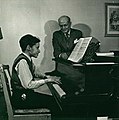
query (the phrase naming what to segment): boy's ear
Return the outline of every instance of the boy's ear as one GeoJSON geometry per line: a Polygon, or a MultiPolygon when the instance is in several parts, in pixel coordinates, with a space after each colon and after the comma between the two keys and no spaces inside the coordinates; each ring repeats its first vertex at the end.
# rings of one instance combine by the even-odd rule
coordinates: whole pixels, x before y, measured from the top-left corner
{"type": "Polygon", "coordinates": [[[30,51],[31,49],[32,48],[28,45],[27,44],[26,50],[30,51]]]}

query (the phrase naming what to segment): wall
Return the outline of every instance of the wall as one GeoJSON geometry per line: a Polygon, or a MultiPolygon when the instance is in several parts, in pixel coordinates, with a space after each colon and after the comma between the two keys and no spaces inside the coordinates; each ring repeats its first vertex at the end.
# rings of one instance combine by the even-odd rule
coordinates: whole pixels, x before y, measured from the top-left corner
{"type": "Polygon", "coordinates": [[[54,63],[52,60],[53,55],[52,54],[53,50],[51,42],[52,38],[52,32],[58,29],[57,21],[58,17],[65,14],[70,16],[72,19],[72,26],[76,28],[78,28],[82,30],[85,36],[91,35],[98,39],[101,43],[101,51],[108,51],[112,49],[119,49],[119,37],[104,37],[105,31],[105,2],[118,2],[118,0],[0,0],[0,27],[2,28],[3,36],[4,37],[0,42],[0,63],[12,65],[13,59],[20,53],[20,49],[18,44],[18,40],[19,40],[21,36],[27,33],[30,33],[39,37],[40,37],[41,41],[41,53],[38,58],[38,60],[34,59],[35,62],[42,72],[46,71],[50,71],[54,69],[54,63]]]}

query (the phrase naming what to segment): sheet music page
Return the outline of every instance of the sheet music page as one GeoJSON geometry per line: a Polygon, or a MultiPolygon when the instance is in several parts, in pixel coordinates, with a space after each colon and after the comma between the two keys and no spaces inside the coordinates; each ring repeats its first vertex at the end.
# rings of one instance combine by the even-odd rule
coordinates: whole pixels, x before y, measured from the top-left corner
{"type": "Polygon", "coordinates": [[[88,37],[84,38],[80,38],[78,43],[76,45],[68,59],[69,60],[73,62],[80,62],[82,59],[85,53],[92,38],[93,37],[88,37]]]}

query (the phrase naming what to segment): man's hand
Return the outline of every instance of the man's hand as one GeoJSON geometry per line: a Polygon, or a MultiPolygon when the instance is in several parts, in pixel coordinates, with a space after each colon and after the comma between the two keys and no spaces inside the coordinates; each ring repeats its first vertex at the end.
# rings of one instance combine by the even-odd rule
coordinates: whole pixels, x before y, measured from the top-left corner
{"type": "Polygon", "coordinates": [[[80,41],[77,39],[76,39],[74,40],[74,44],[76,44],[80,41]]]}

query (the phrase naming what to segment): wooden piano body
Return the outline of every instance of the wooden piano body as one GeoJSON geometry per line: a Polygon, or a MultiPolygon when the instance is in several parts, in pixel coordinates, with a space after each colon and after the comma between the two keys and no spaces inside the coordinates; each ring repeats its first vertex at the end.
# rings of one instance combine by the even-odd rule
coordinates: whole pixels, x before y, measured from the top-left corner
{"type": "Polygon", "coordinates": [[[97,57],[95,58],[95,62],[93,63],[79,64],[75,64],[68,62],[68,63],[64,61],[58,60],[55,61],[61,64],[71,65],[75,68],[77,69],[79,68],[83,68],[85,75],[85,92],[77,95],[73,94],[67,94],[66,92],[66,95],[62,97],[58,95],[57,91],[53,86],[53,85],[49,83],[48,85],[59,106],[63,115],[69,116],[88,117],[104,116],[115,117],[119,117],[119,99],[117,99],[117,97],[113,96],[114,88],[114,82],[115,82],[112,78],[110,72],[114,65],[118,67],[118,63],[119,57],[117,56],[113,57],[101,57],[103,58],[97,57]]]}

